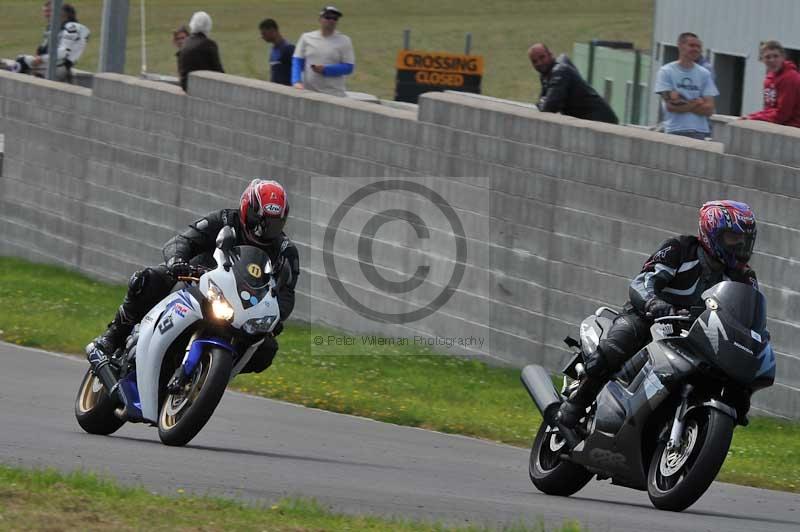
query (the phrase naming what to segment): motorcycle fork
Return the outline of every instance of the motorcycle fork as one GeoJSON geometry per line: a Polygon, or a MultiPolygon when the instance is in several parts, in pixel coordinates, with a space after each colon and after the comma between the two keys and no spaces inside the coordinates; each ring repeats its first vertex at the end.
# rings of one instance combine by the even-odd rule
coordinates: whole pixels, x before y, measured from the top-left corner
{"type": "Polygon", "coordinates": [[[670,450],[677,448],[681,445],[681,439],[683,434],[685,423],[685,417],[688,407],[688,398],[694,387],[690,384],[686,384],[683,389],[681,395],[681,402],[676,411],[673,421],[668,442],[667,443],[667,449],[670,450]]]}
{"type": "Polygon", "coordinates": [[[171,393],[178,393],[189,381],[190,373],[185,372],[187,361],[189,358],[190,352],[195,340],[199,337],[200,332],[198,329],[190,338],[185,349],[181,364],[179,364],[174,373],[167,386],[167,390],[171,393]]]}

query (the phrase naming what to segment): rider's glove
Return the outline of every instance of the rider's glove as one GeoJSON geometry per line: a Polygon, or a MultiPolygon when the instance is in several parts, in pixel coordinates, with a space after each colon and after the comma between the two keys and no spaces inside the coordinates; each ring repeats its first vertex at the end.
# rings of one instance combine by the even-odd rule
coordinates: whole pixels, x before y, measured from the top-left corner
{"type": "Polygon", "coordinates": [[[653,319],[655,319],[667,316],[677,315],[680,311],[671,304],[657,297],[653,297],[646,302],[645,307],[646,317],[653,319]]]}
{"type": "Polygon", "coordinates": [[[179,257],[174,257],[166,264],[172,274],[176,279],[179,277],[187,277],[192,275],[195,269],[183,259],[179,257]]]}

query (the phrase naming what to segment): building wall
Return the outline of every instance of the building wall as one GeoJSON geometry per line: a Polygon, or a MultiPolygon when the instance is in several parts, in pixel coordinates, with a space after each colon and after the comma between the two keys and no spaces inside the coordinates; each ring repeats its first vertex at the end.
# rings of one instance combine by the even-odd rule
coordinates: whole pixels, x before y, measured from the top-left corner
{"type": "MultiPolygon", "coordinates": [[[[674,0],[655,0],[653,46],[653,80],[658,69],[663,63],[663,44],[675,45],[678,34],[688,31],[698,34],[706,47],[714,54],[726,54],[744,57],[746,61],[743,85],[743,101],[742,114],[748,114],[762,107],[762,83],[765,73],[764,65],[758,61],[758,47],[760,42],[772,39],[779,40],[786,48],[800,50],[800,35],[797,31],[797,22],[800,18],[800,3],[795,0],[674,0]]],[[[650,117],[657,117],[658,100],[651,96],[650,101],[651,108],[650,117]]]]}
{"type": "MultiPolygon", "coordinates": [[[[632,118],[633,104],[633,96],[632,91],[635,72],[635,54],[633,50],[624,50],[601,47],[595,47],[595,60],[592,85],[600,95],[606,97],[605,89],[607,80],[611,80],[613,89],[609,103],[622,123],[634,123],[632,118]]],[[[639,84],[641,93],[639,119],[637,124],[645,125],[649,123],[648,115],[649,109],[648,78],[650,71],[650,58],[649,54],[641,53],[641,59],[639,84]]],[[[572,60],[584,78],[588,75],[589,57],[589,43],[574,43],[572,60]]]]}
{"type": "MultiPolygon", "coordinates": [[[[160,245],[180,227],[214,209],[234,204],[252,176],[276,176],[286,183],[293,204],[289,230],[297,242],[303,263],[296,316],[354,332],[397,336],[420,335],[483,336],[486,346],[465,348],[461,351],[515,367],[534,360],[556,371],[569,355],[560,340],[576,331],[576,324],[602,303],[621,307],[627,296],[627,284],[657,242],[674,233],[695,231],[697,208],[704,199],[726,197],[743,199],[752,204],[760,220],[755,266],[770,304],[770,327],[779,359],[779,384],[757,395],[755,404],[771,412],[800,418],[800,349],[793,341],[800,325],[800,281],[794,267],[800,243],[800,186],[795,131],[767,124],[721,124],[720,133],[730,144],[708,143],[613,125],[594,123],[459,94],[432,94],[422,97],[417,113],[299,91],[265,82],[212,73],[193,73],[188,96],[175,87],[114,74],[97,74],[91,90],[0,72],[0,134],[5,134],[5,157],[0,185],[0,253],[60,264],[100,278],[121,281],[137,268],[160,261],[160,245]],[[424,184],[448,199],[466,227],[471,258],[450,304],[426,320],[395,325],[364,318],[346,306],[333,290],[320,257],[331,212],[353,191],[359,178],[432,176],[424,184]]],[[[389,308],[398,299],[358,281],[358,245],[352,237],[336,248],[337,258],[353,266],[342,270],[342,282],[375,308],[389,308]]],[[[397,243],[407,237],[399,227],[387,228],[373,244],[377,263],[391,266],[400,277],[413,272],[416,264],[397,243]]],[[[442,247],[450,228],[433,226],[427,255],[433,270],[452,266],[455,258],[442,247]]],[[[366,204],[364,214],[379,206],[366,204]]]]}

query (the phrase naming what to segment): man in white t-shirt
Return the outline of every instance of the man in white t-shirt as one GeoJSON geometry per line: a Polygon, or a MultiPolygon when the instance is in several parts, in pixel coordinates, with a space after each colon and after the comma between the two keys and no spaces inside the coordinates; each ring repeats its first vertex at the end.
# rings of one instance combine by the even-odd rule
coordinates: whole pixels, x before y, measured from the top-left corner
{"type": "Polygon", "coordinates": [[[714,112],[714,97],[720,95],[710,71],[696,63],[702,52],[702,44],[697,35],[687,32],[681,34],[678,39],[679,59],[661,67],[657,76],[654,92],[661,95],[663,100],[664,120],[665,131],[670,134],[680,135],[702,140],[710,135],[710,127],[708,119],[714,112]]]}
{"type": "Polygon", "coordinates": [[[337,20],[343,15],[335,6],[325,6],[320,13],[320,30],[304,33],[297,42],[293,56],[291,81],[294,87],[344,97],[346,94],[345,77],[353,72],[355,60],[352,43],[349,37],[336,31],[337,20]]]}

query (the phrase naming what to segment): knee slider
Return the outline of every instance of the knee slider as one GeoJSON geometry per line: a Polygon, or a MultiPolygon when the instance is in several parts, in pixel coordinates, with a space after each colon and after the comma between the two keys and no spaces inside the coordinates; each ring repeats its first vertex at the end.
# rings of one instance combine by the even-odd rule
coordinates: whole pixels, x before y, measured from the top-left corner
{"type": "Polygon", "coordinates": [[[257,352],[253,356],[247,365],[247,369],[251,372],[256,373],[262,372],[271,366],[274,357],[274,353],[272,356],[265,355],[257,352]]]}
{"type": "Polygon", "coordinates": [[[270,367],[278,350],[278,343],[271,337],[267,337],[254,354],[251,360],[255,372],[260,372],[270,367]]]}

